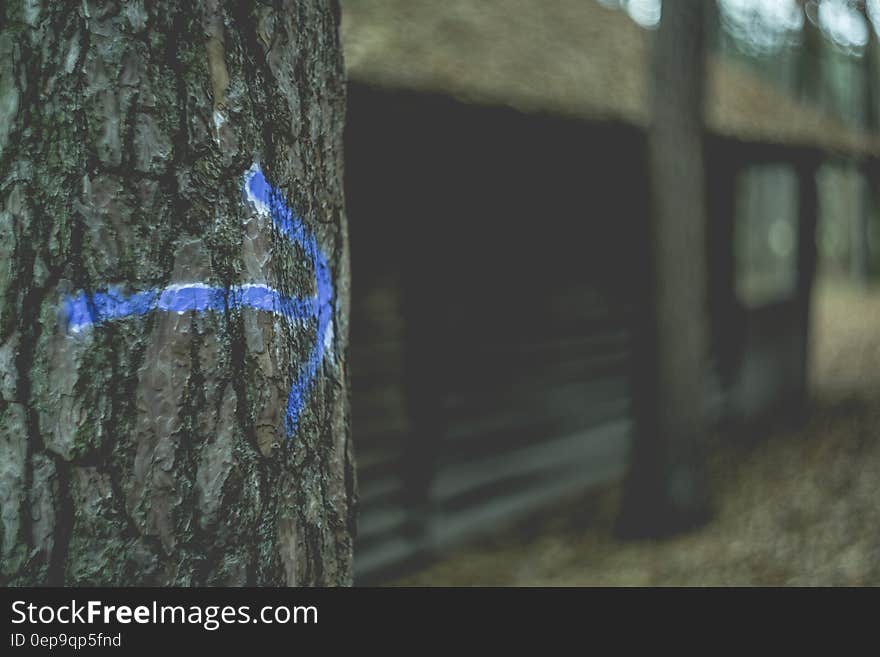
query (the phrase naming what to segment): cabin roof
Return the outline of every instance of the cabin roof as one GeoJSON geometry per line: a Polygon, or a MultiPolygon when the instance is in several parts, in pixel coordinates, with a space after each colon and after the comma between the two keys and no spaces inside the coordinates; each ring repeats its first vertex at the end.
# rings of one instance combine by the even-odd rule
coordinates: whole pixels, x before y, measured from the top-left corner
{"type": "MultiPolygon", "coordinates": [[[[342,39],[350,80],[377,87],[446,94],[470,103],[510,106],[525,112],[538,112],[598,121],[619,121],[645,128],[649,121],[648,59],[653,32],[640,27],[619,11],[612,10],[590,0],[343,0],[342,39]]],[[[712,56],[710,60],[706,107],[707,126],[715,134],[752,142],[819,148],[847,155],[880,154],[880,137],[870,136],[766,83],[747,70],[712,56]]]]}

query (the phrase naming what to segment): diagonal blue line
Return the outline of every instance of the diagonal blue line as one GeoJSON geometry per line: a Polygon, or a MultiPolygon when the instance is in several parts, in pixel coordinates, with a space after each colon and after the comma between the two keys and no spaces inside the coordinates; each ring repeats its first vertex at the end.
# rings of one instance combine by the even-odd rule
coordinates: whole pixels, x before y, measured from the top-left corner
{"type": "Polygon", "coordinates": [[[286,417],[286,428],[289,436],[296,432],[301,414],[318,368],[323,360],[325,343],[332,314],[333,287],[328,264],[315,239],[301,220],[290,208],[286,202],[283,192],[270,184],[256,164],[245,176],[245,192],[249,199],[261,210],[268,213],[275,228],[292,242],[300,246],[312,263],[315,272],[317,313],[315,317],[318,322],[315,347],[301,367],[289,393],[286,417]]]}

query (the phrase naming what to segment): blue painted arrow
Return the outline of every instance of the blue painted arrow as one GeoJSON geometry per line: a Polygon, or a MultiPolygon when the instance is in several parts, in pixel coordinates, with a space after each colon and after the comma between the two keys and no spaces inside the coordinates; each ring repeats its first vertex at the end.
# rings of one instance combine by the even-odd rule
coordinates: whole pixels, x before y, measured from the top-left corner
{"type": "Polygon", "coordinates": [[[214,287],[203,283],[177,284],[161,289],[147,290],[126,295],[117,288],[68,296],[64,300],[68,331],[77,333],[92,325],[139,316],[155,311],[178,312],[222,312],[238,308],[248,308],[272,313],[293,322],[317,321],[316,341],[305,362],[301,364],[289,391],[285,420],[285,433],[290,439],[295,433],[313,381],[323,360],[332,314],[333,288],[328,264],[315,239],[303,222],[288,206],[282,192],[267,181],[259,166],[255,163],[244,176],[243,194],[259,213],[269,218],[274,228],[292,243],[300,246],[312,264],[315,274],[315,296],[306,298],[289,297],[265,284],[245,284],[228,288],[214,287]]]}

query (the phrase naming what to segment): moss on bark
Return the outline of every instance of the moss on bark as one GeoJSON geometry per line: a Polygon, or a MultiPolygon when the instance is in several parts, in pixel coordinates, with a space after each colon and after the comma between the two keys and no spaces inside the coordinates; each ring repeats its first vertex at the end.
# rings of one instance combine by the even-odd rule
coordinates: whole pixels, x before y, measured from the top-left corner
{"type": "Polygon", "coordinates": [[[351,578],[354,489],[348,413],[346,367],[348,292],[347,238],[341,181],[345,94],[335,1],[264,2],[119,1],[113,2],[3,3],[0,36],[0,341],[0,504],[0,579],[4,584],[205,585],[348,584],[351,578]],[[243,173],[256,161],[283,191],[328,257],[335,287],[332,336],[295,436],[287,441],[282,427],[287,388],[317,336],[314,324],[294,325],[249,309],[183,314],[162,312],[101,324],[74,335],[66,328],[62,306],[65,295],[117,287],[128,293],[195,281],[222,288],[259,281],[297,297],[314,295],[314,273],[304,254],[276,235],[242,198],[243,173]]]}

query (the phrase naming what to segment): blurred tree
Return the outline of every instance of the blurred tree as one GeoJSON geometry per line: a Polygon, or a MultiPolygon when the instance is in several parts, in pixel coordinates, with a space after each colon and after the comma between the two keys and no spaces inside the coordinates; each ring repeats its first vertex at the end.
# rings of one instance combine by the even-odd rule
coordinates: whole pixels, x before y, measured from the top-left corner
{"type": "Polygon", "coordinates": [[[220,585],[347,584],[351,578],[354,487],[347,399],[346,364],[348,265],[342,187],[342,135],[345,97],[336,0],[260,3],[191,2],[184,0],[54,3],[11,0],[0,5],[0,502],[0,582],[18,585],[220,585]],[[280,302],[287,296],[319,303],[280,302]],[[268,182],[284,190],[270,198],[268,182]],[[303,215],[286,215],[287,204],[303,215]]]}
{"type": "Polygon", "coordinates": [[[701,448],[706,429],[704,406],[706,402],[705,376],[708,344],[706,236],[702,114],[705,77],[706,4],[701,0],[680,0],[665,3],[654,47],[653,64],[653,118],[649,133],[649,160],[653,214],[651,227],[650,286],[642,343],[644,368],[637,380],[637,425],[632,463],[620,529],[628,535],[657,535],[703,522],[708,514],[707,489],[703,474],[701,448]]]}
{"type": "MultiPolygon", "coordinates": [[[[873,256],[871,252],[871,220],[880,210],[880,165],[876,158],[869,158],[864,169],[866,184],[862,210],[859,214],[859,224],[856,228],[854,238],[853,268],[856,279],[865,284],[869,283],[873,274],[872,268],[873,256]]],[[[874,25],[866,2],[862,0],[859,4],[868,28],[868,40],[863,57],[862,68],[863,72],[865,105],[864,112],[866,130],[874,134],[880,133],[880,84],[880,25],[874,25]]]]}
{"type": "Polygon", "coordinates": [[[822,103],[824,99],[824,80],[822,55],[824,46],[824,39],[819,27],[818,10],[819,0],[798,0],[805,14],[802,39],[797,66],[797,91],[802,99],[815,103],[822,103]]]}
{"type": "Polygon", "coordinates": [[[865,49],[863,70],[864,76],[866,105],[865,109],[866,123],[870,130],[880,130],[880,79],[880,29],[880,25],[873,24],[880,16],[872,17],[868,11],[866,2],[861,2],[861,9],[869,29],[868,42],[865,49]]]}

